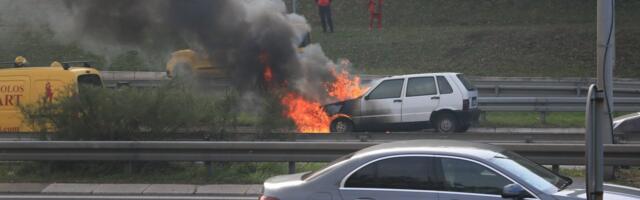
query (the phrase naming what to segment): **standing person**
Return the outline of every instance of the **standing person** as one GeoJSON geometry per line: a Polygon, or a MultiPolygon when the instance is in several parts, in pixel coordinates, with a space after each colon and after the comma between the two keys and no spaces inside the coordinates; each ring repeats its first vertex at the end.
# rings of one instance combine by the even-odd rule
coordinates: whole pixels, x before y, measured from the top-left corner
{"type": "Polygon", "coordinates": [[[369,0],[368,8],[370,13],[370,19],[369,30],[371,31],[373,28],[373,24],[375,19],[377,19],[378,23],[378,29],[381,29],[382,27],[382,8],[383,0],[377,0],[377,2],[376,4],[376,0],[369,0]]]}
{"type": "Polygon", "coordinates": [[[323,30],[323,32],[327,32],[327,25],[329,28],[330,32],[334,32],[333,26],[331,8],[330,8],[332,1],[333,0],[316,0],[317,5],[318,5],[321,22],[323,30]]]}

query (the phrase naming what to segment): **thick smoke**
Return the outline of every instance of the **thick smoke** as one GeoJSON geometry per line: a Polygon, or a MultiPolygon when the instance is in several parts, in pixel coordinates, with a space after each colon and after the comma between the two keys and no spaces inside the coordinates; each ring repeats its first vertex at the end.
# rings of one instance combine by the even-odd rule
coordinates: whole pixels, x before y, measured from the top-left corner
{"type": "Polygon", "coordinates": [[[309,28],[304,17],[285,13],[285,4],[279,0],[1,0],[0,17],[4,23],[15,23],[35,29],[49,30],[54,33],[54,40],[66,43],[75,43],[90,51],[103,54],[123,48],[135,48],[163,60],[173,51],[186,47],[208,56],[216,65],[225,69],[231,78],[233,85],[242,90],[250,90],[264,87],[263,73],[267,63],[272,69],[274,82],[311,98],[322,101],[326,100],[326,92],[322,83],[333,80],[329,68],[334,65],[324,54],[318,45],[311,45],[300,53],[295,46],[302,40],[301,33],[307,32],[309,28]],[[259,56],[267,54],[266,64],[259,56]]]}

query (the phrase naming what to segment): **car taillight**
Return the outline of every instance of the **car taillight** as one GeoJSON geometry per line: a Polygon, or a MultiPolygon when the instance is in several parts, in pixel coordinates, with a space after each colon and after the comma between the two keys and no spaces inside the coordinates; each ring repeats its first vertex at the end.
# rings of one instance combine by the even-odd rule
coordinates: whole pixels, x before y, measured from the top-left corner
{"type": "Polygon", "coordinates": [[[259,199],[260,200],[279,200],[279,199],[275,197],[271,197],[262,195],[259,199]]]}
{"type": "Polygon", "coordinates": [[[462,103],[462,107],[463,111],[465,111],[469,110],[469,101],[468,99],[464,99],[462,103]]]}

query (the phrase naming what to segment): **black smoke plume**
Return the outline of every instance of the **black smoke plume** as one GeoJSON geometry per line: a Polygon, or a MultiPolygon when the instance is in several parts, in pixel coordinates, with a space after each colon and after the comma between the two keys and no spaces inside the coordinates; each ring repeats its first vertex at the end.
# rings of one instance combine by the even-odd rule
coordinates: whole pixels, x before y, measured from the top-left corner
{"type": "Polygon", "coordinates": [[[226,70],[234,86],[243,91],[264,87],[263,73],[267,65],[272,67],[273,75],[273,83],[286,86],[289,90],[298,92],[309,98],[324,101],[328,99],[322,83],[333,80],[329,68],[336,66],[324,54],[318,45],[311,45],[302,52],[297,51],[295,41],[297,36],[293,26],[287,21],[288,17],[283,9],[278,9],[278,5],[285,5],[279,0],[1,0],[2,10],[1,18],[5,21],[24,23],[33,27],[44,27],[50,29],[56,35],[55,39],[70,43],[78,43],[91,50],[99,51],[113,46],[138,48],[145,52],[162,52],[163,56],[156,59],[164,59],[181,44],[187,44],[187,47],[207,56],[218,66],[226,70]],[[260,57],[263,53],[268,55],[267,63],[261,62],[260,57]]]}

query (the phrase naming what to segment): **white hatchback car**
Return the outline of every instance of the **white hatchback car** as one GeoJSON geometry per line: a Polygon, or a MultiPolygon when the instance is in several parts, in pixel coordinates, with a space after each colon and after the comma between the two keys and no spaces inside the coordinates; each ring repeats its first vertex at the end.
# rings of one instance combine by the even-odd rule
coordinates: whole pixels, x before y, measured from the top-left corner
{"type": "Polygon", "coordinates": [[[387,77],[376,81],[368,92],[355,99],[325,105],[325,110],[333,119],[330,126],[332,132],[344,132],[357,131],[380,130],[384,131],[395,130],[417,129],[431,127],[440,132],[463,132],[468,129],[472,121],[476,121],[479,115],[478,104],[478,92],[470,82],[461,73],[429,73],[425,74],[413,74],[387,77]]]}

